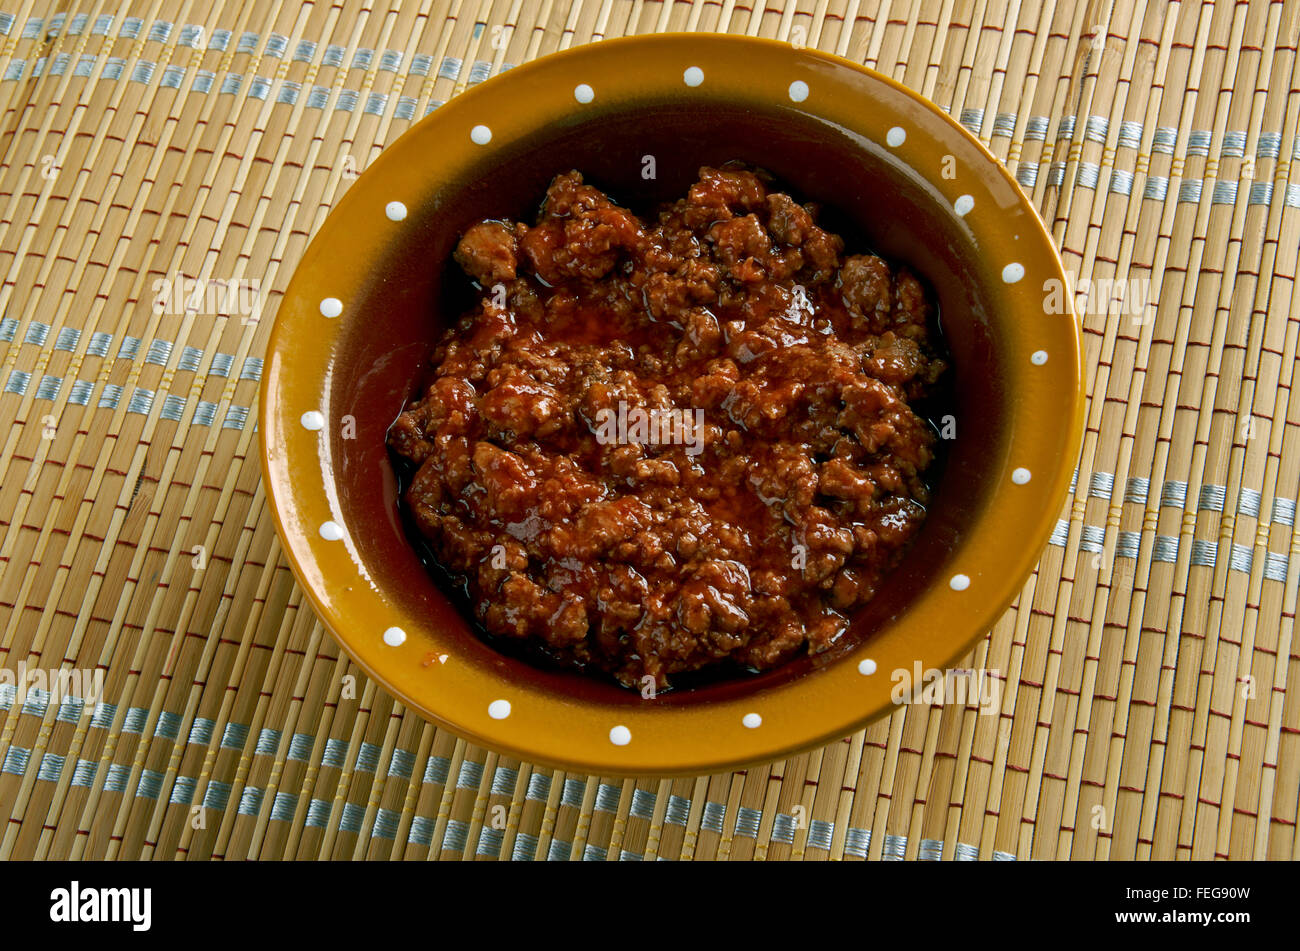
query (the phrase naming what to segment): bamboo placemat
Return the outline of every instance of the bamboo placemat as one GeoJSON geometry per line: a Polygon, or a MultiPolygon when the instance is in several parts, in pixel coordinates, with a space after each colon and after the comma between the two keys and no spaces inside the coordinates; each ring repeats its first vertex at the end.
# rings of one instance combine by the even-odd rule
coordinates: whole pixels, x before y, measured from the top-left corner
{"type": "Polygon", "coordinates": [[[721,2],[423,0],[286,4],[144,0],[125,4],[0,0],[0,262],[0,421],[0,670],[102,670],[103,703],[0,685],[0,858],[707,859],[1300,858],[1300,657],[1293,642],[1299,561],[1294,523],[1300,468],[1300,401],[1291,391],[1298,346],[1300,3],[1113,3],[808,0],[768,6],[721,2]],[[1084,315],[1089,401],[1085,452],[1055,535],[1017,601],[963,665],[1002,672],[1001,715],[979,716],[976,705],[915,705],[820,751],[749,771],[679,780],[624,780],[546,770],[470,745],[410,714],[351,665],[305,604],[276,540],[260,480],[252,420],[270,318],[306,243],[354,176],[412,123],[466,87],[539,55],[616,35],[673,30],[723,31],[779,38],[837,53],[890,74],[949,110],[1009,166],[1046,221],[1077,278],[1123,282],[1153,306],[1084,315]]]}

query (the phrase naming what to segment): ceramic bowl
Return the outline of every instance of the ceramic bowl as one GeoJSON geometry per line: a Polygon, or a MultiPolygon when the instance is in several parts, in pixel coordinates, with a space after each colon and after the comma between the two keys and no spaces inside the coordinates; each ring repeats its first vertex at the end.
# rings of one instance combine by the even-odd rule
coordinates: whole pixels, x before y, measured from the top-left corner
{"type": "Polygon", "coordinates": [[[605,775],[709,774],[829,743],[894,710],[895,671],[941,670],[958,661],[987,632],[1024,584],[1056,524],[1080,448],[1084,400],[1079,332],[1072,310],[1044,305],[1050,281],[1064,282],[1061,262],[1035,211],[1004,168],[969,134],[931,103],[889,79],[837,57],[772,40],[678,33],[606,41],[541,58],[465,91],[413,126],[351,184],[303,256],[275,318],[259,403],[265,484],[285,552],[318,615],[360,666],[410,708],[473,742],[536,762],[605,775]],[[576,674],[542,670],[489,648],[433,582],[403,529],[385,433],[414,390],[435,338],[465,308],[468,282],[449,258],[465,227],[484,217],[532,219],[551,176],[572,168],[638,211],[683,194],[701,166],[732,159],[764,167],[801,199],[823,204],[821,223],[919,271],[935,290],[953,371],[955,433],[926,523],[883,592],[855,617],[844,646],[755,677],[643,699],[638,693],[576,674]]]}

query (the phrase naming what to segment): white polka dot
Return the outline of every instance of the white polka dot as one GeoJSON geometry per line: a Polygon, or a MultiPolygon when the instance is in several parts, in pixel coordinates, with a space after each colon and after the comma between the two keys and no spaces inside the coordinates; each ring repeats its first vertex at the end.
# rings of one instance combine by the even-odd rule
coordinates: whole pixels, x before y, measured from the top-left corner
{"type": "Polygon", "coordinates": [[[491,718],[500,720],[508,717],[511,712],[511,705],[509,701],[503,699],[499,699],[492,702],[488,708],[488,713],[491,718]]]}
{"type": "Polygon", "coordinates": [[[970,586],[971,580],[966,574],[956,574],[950,580],[949,585],[955,591],[961,591],[965,590],[970,586]]]}
{"type": "Polygon", "coordinates": [[[401,201],[392,201],[387,204],[385,210],[386,216],[393,221],[400,221],[405,219],[407,215],[407,208],[401,201]]]}
{"type": "Polygon", "coordinates": [[[631,740],[631,731],[625,726],[621,725],[617,725],[610,730],[609,737],[611,742],[616,745],[621,746],[627,745],[631,740]]]}
{"type": "Polygon", "coordinates": [[[312,410],[303,414],[301,418],[301,423],[306,430],[315,431],[319,431],[324,427],[325,421],[324,417],[320,412],[312,410]]]}
{"type": "Polygon", "coordinates": [[[400,627],[389,627],[383,634],[383,642],[389,646],[396,647],[404,643],[406,639],[406,634],[400,627]]]}
{"type": "Polygon", "coordinates": [[[326,521],[320,527],[319,531],[321,536],[325,539],[331,541],[336,541],[341,540],[344,536],[344,532],[341,526],[337,523],[333,521],[326,521]]]}
{"type": "Polygon", "coordinates": [[[757,713],[747,713],[742,720],[743,724],[746,728],[755,729],[762,725],[762,717],[757,713]]]}
{"type": "Polygon", "coordinates": [[[574,96],[577,102],[584,104],[591,103],[594,99],[594,89],[588,84],[582,83],[575,87],[574,96]]]}
{"type": "Polygon", "coordinates": [[[902,145],[906,139],[906,131],[901,127],[895,126],[888,130],[886,137],[886,141],[889,146],[896,148],[902,145]]]}
{"type": "Polygon", "coordinates": [[[800,80],[796,80],[790,84],[788,91],[790,99],[795,102],[801,102],[807,99],[810,90],[806,82],[800,80]]]}
{"type": "Polygon", "coordinates": [[[868,658],[862,660],[858,665],[858,669],[859,673],[865,676],[869,676],[875,673],[877,669],[877,663],[872,659],[868,658]]]}
{"type": "Polygon", "coordinates": [[[321,314],[328,318],[335,318],[341,315],[343,308],[342,302],[338,299],[333,297],[327,297],[320,302],[319,309],[321,314]]]}
{"type": "Polygon", "coordinates": [[[1046,351],[1041,350],[1034,352],[1031,356],[1031,362],[1036,365],[1044,365],[1048,360],[1048,355],[1046,351]]]}
{"type": "Polygon", "coordinates": [[[704,77],[703,71],[699,67],[694,66],[687,68],[684,72],[683,77],[685,84],[692,87],[696,87],[702,84],[704,77]]]}
{"type": "Polygon", "coordinates": [[[475,125],[471,131],[470,138],[475,144],[482,145],[488,144],[492,138],[492,132],[490,128],[485,125],[475,125]]]}
{"type": "Polygon", "coordinates": [[[1005,266],[1002,272],[1002,277],[1003,281],[1009,284],[1015,283],[1019,281],[1024,277],[1025,271],[1023,265],[1017,262],[1014,262],[1005,266]]]}
{"type": "Polygon", "coordinates": [[[954,203],[954,211],[959,217],[963,217],[973,209],[974,205],[973,197],[967,194],[958,197],[954,203]]]}
{"type": "Polygon", "coordinates": [[[1029,482],[1031,478],[1031,472],[1026,468],[1021,467],[1014,470],[1011,477],[1013,482],[1018,485],[1023,485],[1029,482]]]}

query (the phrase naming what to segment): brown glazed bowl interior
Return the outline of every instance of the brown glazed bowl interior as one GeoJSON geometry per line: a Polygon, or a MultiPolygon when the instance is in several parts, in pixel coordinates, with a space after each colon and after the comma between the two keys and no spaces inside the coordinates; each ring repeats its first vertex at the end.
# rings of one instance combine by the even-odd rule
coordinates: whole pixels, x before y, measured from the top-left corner
{"type": "Polygon", "coordinates": [[[890,669],[944,668],[967,652],[1019,590],[1053,527],[1079,449],[1082,404],[1079,334],[1072,314],[1044,314],[1042,284],[1062,277],[1060,263],[1036,215],[1003,169],[967,133],[932,106],[891,82],[833,57],[767,41],[703,35],[668,35],[609,41],[530,63],[457,97],[411,129],[353,184],[310,247],[279,310],[264,380],[261,423],[267,484],[285,549],[321,617],[358,662],[410,706],[468,738],[531,760],[607,774],[700,774],[770,758],[832,740],[891,710],[890,669]],[[820,225],[846,238],[846,254],[870,250],[916,269],[938,297],[943,340],[952,357],[951,409],[956,425],[924,527],[883,591],[859,614],[840,648],[760,675],[662,694],[652,699],[591,677],[539,668],[487,646],[429,576],[398,515],[396,477],[384,442],[387,429],[413,393],[435,339],[470,304],[471,285],[450,257],[460,233],[483,217],[532,220],[551,177],[570,168],[641,214],[684,194],[702,166],[731,160],[763,167],[798,200],[821,203],[820,225]],[[303,413],[319,411],[323,429],[303,429],[303,413]],[[342,303],[341,317],[322,315],[326,297],[342,303]],[[326,520],[342,528],[342,540],[321,535],[326,520]],[[574,97],[580,82],[595,90],[589,104],[574,97]],[[704,74],[697,86],[683,80],[692,66],[704,74]],[[393,627],[406,635],[399,645],[384,640],[393,627]],[[1010,477],[1017,468],[1033,473],[1023,485],[1010,477]],[[963,195],[974,208],[955,212],[963,195]],[[795,102],[799,82],[810,92],[795,102]]]}

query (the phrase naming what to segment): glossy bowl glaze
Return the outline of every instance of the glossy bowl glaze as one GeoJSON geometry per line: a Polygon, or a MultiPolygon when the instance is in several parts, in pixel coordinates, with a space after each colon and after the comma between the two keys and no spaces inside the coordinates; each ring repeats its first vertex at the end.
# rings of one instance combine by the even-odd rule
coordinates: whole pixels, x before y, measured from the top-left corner
{"type": "Polygon", "coordinates": [[[833,56],[773,41],[706,34],[669,34],[606,41],[540,59],[470,89],[415,125],[353,182],[305,253],[276,315],[261,391],[260,434],[267,490],[283,546],[318,615],[360,665],[409,707],[474,742],[538,762],[601,774],[705,774],[770,759],[839,739],[892,709],[893,670],[944,669],[967,653],[1012,601],[1037,561],[1059,514],[1079,452],[1084,401],[1079,333],[1073,312],[1050,313],[1044,290],[1064,278],[1059,257],[1033,208],[998,161],[934,105],[884,77],[833,56]],[[824,226],[847,236],[850,251],[870,249],[916,268],[936,291],[954,375],[954,438],[926,523],[884,592],[857,615],[843,646],[762,675],[649,698],[580,675],[541,670],[487,647],[433,582],[404,531],[384,434],[414,390],[436,336],[466,305],[468,282],[449,257],[464,228],[483,217],[532,219],[551,176],[571,168],[637,211],[683,194],[701,166],[732,159],[763,166],[800,199],[822,202],[824,226]]]}

